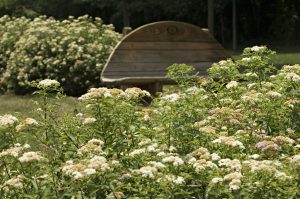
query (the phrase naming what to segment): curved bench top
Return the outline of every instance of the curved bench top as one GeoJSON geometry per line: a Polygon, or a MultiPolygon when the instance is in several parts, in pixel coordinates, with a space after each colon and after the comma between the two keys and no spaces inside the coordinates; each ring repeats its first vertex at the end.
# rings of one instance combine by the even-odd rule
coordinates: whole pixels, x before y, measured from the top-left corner
{"type": "Polygon", "coordinates": [[[148,83],[155,82],[170,83],[169,79],[165,77],[167,72],[166,68],[175,63],[183,63],[194,66],[199,75],[206,75],[206,71],[211,65],[213,63],[230,57],[223,48],[206,30],[194,25],[182,22],[170,21],[162,21],[144,25],[134,30],[127,35],[120,41],[111,54],[101,74],[101,80],[105,83],[148,83]]]}

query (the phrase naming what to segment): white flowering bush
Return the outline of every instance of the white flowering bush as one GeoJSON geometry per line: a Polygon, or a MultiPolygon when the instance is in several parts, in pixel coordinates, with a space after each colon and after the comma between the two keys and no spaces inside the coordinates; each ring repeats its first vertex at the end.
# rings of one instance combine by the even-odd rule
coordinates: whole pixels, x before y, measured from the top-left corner
{"type": "Polygon", "coordinates": [[[112,25],[104,25],[100,18],[95,18],[95,20],[87,16],[76,18],[70,17],[66,20],[60,21],[42,16],[31,20],[24,18],[10,18],[5,16],[0,19],[0,33],[3,32],[3,36],[0,40],[1,47],[0,48],[0,82],[4,91],[9,90],[13,90],[17,93],[22,93],[30,91],[30,81],[38,81],[47,78],[54,79],[60,82],[66,93],[72,95],[79,95],[85,92],[88,88],[96,86],[100,84],[100,73],[110,53],[120,38],[119,34],[113,31],[112,25]]]}
{"type": "Polygon", "coordinates": [[[76,108],[77,112],[73,114],[61,114],[58,118],[59,105],[54,100],[63,97],[59,81],[47,79],[34,83],[42,100],[37,103],[36,118],[24,118],[7,114],[0,116],[0,134],[1,138],[0,153],[0,195],[6,198],[154,198],[291,198],[300,198],[300,151],[299,84],[298,80],[300,65],[286,66],[276,72],[268,58],[273,52],[263,46],[245,49],[242,59],[236,62],[228,60],[214,64],[209,71],[209,78],[199,79],[192,74],[188,78],[187,73],[194,71],[188,66],[181,66],[189,71],[179,70],[177,65],[171,66],[169,75],[181,84],[177,93],[164,93],[153,100],[151,106],[145,106],[143,99],[151,97],[149,93],[138,88],[130,88],[124,91],[118,89],[102,88],[93,88],[79,98],[80,106],[76,108]],[[246,65],[244,58],[254,59],[262,60],[256,63],[258,68],[253,65],[246,65]],[[227,68],[236,69],[232,71],[227,68]]]}

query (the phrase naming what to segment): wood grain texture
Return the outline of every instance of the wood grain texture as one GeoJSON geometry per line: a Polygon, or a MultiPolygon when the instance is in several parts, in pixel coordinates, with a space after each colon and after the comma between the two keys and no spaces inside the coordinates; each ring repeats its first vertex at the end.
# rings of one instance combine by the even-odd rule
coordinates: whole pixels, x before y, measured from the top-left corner
{"type": "Polygon", "coordinates": [[[171,82],[169,79],[165,78],[167,71],[167,67],[175,63],[183,63],[194,66],[199,75],[207,75],[206,70],[214,63],[230,57],[219,43],[206,31],[196,26],[182,22],[166,21],[164,22],[160,22],[148,24],[137,29],[131,32],[126,36],[122,40],[116,47],[110,56],[106,65],[101,75],[101,80],[104,82],[136,82],[134,83],[143,82],[171,82]]]}

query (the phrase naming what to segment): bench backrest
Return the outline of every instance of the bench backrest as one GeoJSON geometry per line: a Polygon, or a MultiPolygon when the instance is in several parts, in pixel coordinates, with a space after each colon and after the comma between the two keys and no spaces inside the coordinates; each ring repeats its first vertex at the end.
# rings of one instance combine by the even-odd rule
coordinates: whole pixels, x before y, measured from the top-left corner
{"type": "Polygon", "coordinates": [[[183,63],[194,66],[200,75],[205,75],[207,70],[211,65],[213,63],[230,57],[225,51],[223,47],[209,34],[207,30],[198,27],[194,25],[181,22],[169,21],[165,21],[148,24],[134,30],[124,37],[115,48],[110,56],[101,76],[102,81],[107,83],[112,82],[118,83],[122,82],[129,83],[156,82],[154,81],[165,82],[170,82],[170,80],[165,77],[167,67],[175,63],[183,63]]]}

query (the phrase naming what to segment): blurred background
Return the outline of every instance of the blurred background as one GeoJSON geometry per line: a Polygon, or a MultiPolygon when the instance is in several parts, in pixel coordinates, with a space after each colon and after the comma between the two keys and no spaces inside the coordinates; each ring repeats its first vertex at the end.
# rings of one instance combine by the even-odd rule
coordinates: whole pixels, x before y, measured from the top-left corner
{"type": "Polygon", "coordinates": [[[150,22],[165,20],[176,20],[191,23],[204,28],[208,27],[208,16],[210,16],[214,36],[225,48],[230,49],[238,50],[248,46],[264,44],[276,50],[293,51],[298,51],[300,43],[300,1],[298,0],[203,0],[102,0],[0,0],[0,16],[6,15],[15,16],[25,16],[31,18],[44,15],[58,19],[64,19],[71,15],[77,17],[87,14],[93,17],[99,17],[103,19],[104,23],[113,24],[119,33],[125,25],[135,28],[150,22]],[[214,14],[208,15],[209,11],[214,14]]]}

